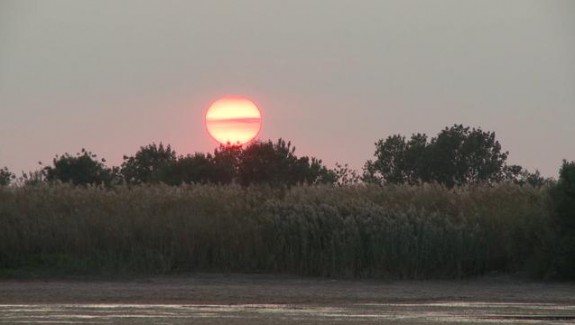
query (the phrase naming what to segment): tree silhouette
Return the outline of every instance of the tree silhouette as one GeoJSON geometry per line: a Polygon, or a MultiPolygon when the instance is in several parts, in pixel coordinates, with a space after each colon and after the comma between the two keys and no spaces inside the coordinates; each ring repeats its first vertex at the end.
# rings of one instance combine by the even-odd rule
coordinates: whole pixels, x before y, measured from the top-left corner
{"type": "Polygon", "coordinates": [[[221,184],[229,184],[237,180],[239,167],[243,149],[241,145],[236,145],[229,144],[225,145],[221,145],[214,150],[214,154],[210,158],[214,168],[213,178],[211,180],[212,183],[221,184]]]}
{"type": "Polygon", "coordinates": [[[426,134],[414,134],[408,142],[402,135],[392,135],[385,140],[380,140],[376,143],[375,160],[366,162],[364,169],[364,178],[365,182],[401,184],[415,184],[423,182],[436,182],[451,187],[459,185],[482,183],[492,183],[504,180],[508,177],[515,177],[519,175],[516,168],[507,168],[506,163],[508,152],[502,152],[500,143],[496,140],[494,132],[486,132],[478,128],[471,129],[462,125],[456,125],[444,129],[435,137],[428,141],[426,134]]]}
{"type": "Polygon", "coordinates": [[[560,172],[559,179],[555,187],[552,188],[551,194],[555,211],[554,216],[554,220],[558,239],[555,246],[553,266],[558,277],[573,279],[575,278],[575,161],[569,162],[564,160],[560,172]]]}
{"type": "Polygon", "coordinates": [[[4,168],[0,169],[0,186],[6,186],[10,185],[11,181],[15,178],[15,175],[9,171],[7,167],[2,167],[4,168]]]}
{"type": "Polygon", "coordinates": [[[442,130],[438,136],[432,139],[428,147],[428,153],[426,157],[429,161],[429,173],[430,179],[451,187],[455,185],[471,184],[485,182],[497,182],[503,180],[503,172],[508,152],[502,152],[500,143],[496,141],[494,132],[485,132],[480,129],[465,127],[461,125],[454,125],[453,127],[442,130]]]}
{"type": "Polygon", "coordinates": [[[275,143],[271,141],[263,142],[257,141],[252,143],[242,150],[239,157],[238,172],[238,177],[239,183],[243,185],[258,184],[267,184],[273,186],[288,186],[305,183],[310,184],[335,181],[335,175],[324,166],[320,160],[314,158],[304,157],[299,158],[294,154],[295,150],[290,141],[286,143],[282,138],[275,143]]]}
{"type": "Polygon", "coordinates": [[[298,158],[295,154],[295,148],[288,142],[280,139],[275,143],[271,141],[265,142],[254,142],[245,147],[238,145],[222,145],[214,150],[213,155],[200,153],[176,158],[175,152],[171,151],[170,147],[156,147],[152,146],[144,147],[133,157],[128,158],[121,169],[128,183],[137,183],[160,182],[173,185],[196,183],[229,184],[235,182],[243,185],[260,184],[265,184],[273,186],[289,186],[297,184],[334,183],[337,177],[335,173],[327,169],[319,159],[307,157],[298,158]]]}
{"type": "Polygon", "coordinates": [[[552,183],[552,179],[543,177],[537,169],[532,173],[522,167],[518,165],[508,165],[504,167],[503,173],[505,180],[520,185],[529,185],[535,187],[539,187],[548,184],[552,183]]]}
{"type": "Polygon", "coordinates": [[[378,183],[385,181],[386,183],[399,184],[407,183],[412,184],[429,180],[429,171],[426,165],[427,151],[428,147],[426,134],[416,134],[407,142],[404,136],[396,135],[388,137],[385,141],[379,140],[376,144],[375,161],[368,161],[365,167],[364,180],[369,183],[373,182],[378,183]]]}
{"type": "Polygon", "coordinates": [[[43,169],[43,173],[46,181],[50,182],[59,181],[65,183],[70,183],[76,185],[86,185],[90,184],[99,185],[104,184],[109,185],[112,179],[112,170],[108,169],[103,163],[105,160],[98,160],[96,155],[83,149],[75,157],[67,153],[61,156],[56,156],[53,160],[53,166],[48,166],[43,169]]]}
{"type": "Polygon", "coordinates": [[[124,161],[121,166],[120,172],[125,182],[129,184],[137,184],[153,182],[159,182],[161,175],[159,171],[177,160],[176,153],[171,147],[170,145],[164,146],[161,142],[158,146],[154,143],[147,146],[143,146],[138,150],[134,156],[123,156],[124,161]]]}
{"type": "Polygon", "coordinates": [[[206,184],[207,183],[218,183],[219,179],[219,170],[215,164],[212,156],[201,153],[196,153],[193,155],[188,155],[183,157],[179,157],[177,160],[169,162],[158,170],[155,179],[160,182],[170,185],[176,185],[196,183],[206,184]]]}

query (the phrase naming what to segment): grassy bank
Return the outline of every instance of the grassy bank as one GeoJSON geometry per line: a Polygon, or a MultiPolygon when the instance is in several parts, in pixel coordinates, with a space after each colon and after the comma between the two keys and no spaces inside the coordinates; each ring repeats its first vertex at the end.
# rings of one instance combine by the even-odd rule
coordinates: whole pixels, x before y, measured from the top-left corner
{"type": "Polygon", "coordinates": [[[490,272],[527,272],[537,276],[544,275],[549,260],[550,210],[548,189],[509,185],[464,187],[450,190],[436,185],[372,187],[294,187],[290,191],[260,187],[212,186],[202,185],[175,187],[164,186],[116,187],[111,189],[75,187],[60,185],[0,189],[0,274],[52,271],[61,274],[91,274],[200,272],[266,272],[318,276],[391,278],[451,278],[478,275],[490,272]]]}

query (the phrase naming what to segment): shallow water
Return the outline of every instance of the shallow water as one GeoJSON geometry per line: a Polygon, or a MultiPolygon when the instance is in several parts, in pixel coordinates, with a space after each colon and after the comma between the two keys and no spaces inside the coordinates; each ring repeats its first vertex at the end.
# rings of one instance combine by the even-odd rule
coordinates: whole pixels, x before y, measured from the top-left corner
{"type": "Polygon", "coordinates": [[[484,324],[575,324],[575,305],[566,305],[547,303],[512,303],[443,301],[430,303],[355,304],[342,306],[289,305],[275,304],[200,305],[160,304],[26,304],[0,305],[0,323],[5,324],[25,323],[30,324],[63,324],[67,323],[92,324],[117,323],[122,324],[261,324],[286,324],[290,323],[307,324],[357,323],[366,324],[484,324]]]}

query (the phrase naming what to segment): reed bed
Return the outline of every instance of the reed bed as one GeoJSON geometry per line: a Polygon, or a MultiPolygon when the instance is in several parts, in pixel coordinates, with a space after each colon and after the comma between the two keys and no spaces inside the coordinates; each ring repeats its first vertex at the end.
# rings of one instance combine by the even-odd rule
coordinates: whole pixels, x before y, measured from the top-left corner
{"type": "Polygon", "coordinates": [[[551,235],[549,189],[507,184],[492,186],[471,186],[449,189],[436,185],[368,187],[299,186],[288,190],[263,187],[196,185],[173,187],[163,185],[107,188],[59,185],[0,188],[0,274],[20,274],[28,272],[54,272],[58,274],[146,274],[190,272],[251,272],[284,273],[312,276],[367,278],[458,278],[495,272],[543,274],[546,267],[547,244],[551,235]]]}

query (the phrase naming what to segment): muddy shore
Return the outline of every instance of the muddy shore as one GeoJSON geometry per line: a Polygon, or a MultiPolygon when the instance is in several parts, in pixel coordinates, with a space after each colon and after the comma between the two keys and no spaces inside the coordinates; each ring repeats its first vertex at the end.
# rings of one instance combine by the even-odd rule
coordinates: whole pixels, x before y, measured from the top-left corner
{"type": "Polygon", "coordinates": [[[375,303],[443,301],[454,301],[529,302],[575,304],[575,283],[550,283],[519,280],[506,277],[489,277],[469,280],[447,281],[374,281],[318,279],[283,276],[230,274],[191,274],[177,276],[106,280],[94,278],[83,278],[16,280],[0,280],[0,304],[67,303],[131,303],[152,304],[156,303],[193,304],[326,304],[375,303]]]}

